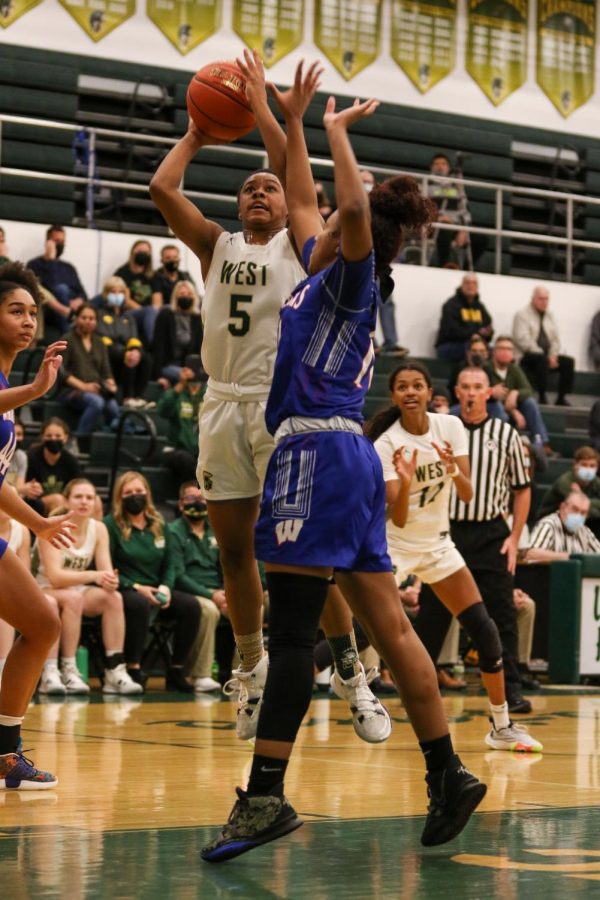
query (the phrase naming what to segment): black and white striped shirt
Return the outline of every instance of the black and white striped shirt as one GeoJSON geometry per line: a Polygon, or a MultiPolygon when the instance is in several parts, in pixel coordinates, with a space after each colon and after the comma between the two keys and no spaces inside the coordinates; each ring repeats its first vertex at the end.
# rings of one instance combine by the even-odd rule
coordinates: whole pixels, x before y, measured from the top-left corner
{"type": "Polygon", "coordinates": [[[522,444],[517,431],[511,425],[496,418],[488,418],[477,424],[469,424],[463,421],[468,435],[471,478],[474,494],[473,499],[467,504],[459,500],[454,485],[450,500],[450,520],[455,521],[483,522],[489,521],[508,514],[512,492],[529,487],[530,481],[526,468],[522,444]]]}
{"type": "Polygon", "coordinates": [[[569,532],[564,526],[559,513],[553,513],[541,519],[535,526],[529,542],[529,548],[536,548],[569,553],[600,553],[600,542],[591,530],[584,525],[574,533],[569,532]]]}

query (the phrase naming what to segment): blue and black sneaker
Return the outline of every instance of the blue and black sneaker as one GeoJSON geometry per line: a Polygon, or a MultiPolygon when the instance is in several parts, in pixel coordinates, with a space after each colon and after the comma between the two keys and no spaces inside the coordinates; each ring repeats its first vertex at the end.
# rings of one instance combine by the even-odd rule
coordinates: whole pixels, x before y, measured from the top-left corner
{"type": "Polygon", "coordinates": [[[445,843],[456,837],[466,825],[471,815],[485,796],[488,788],[463,766],[458,756],[455,755],[450,765],[444,770],[426,775],[426,779],[430,801],[426,822],[421,838],[421,843],[425,846],[433,846],[445,843]]]}
{"type": "Polygon", "coordinates": [[[201,858],[208,862],[216,863],[226,861],[285,835],[300,827],[304,823],[284,796],[275,794],[249,796],[239,786],[236,790],[238,798],[225,825],[217,838],[201,851],[201,858]]]}
{"type": "Polygon", "coordinates": [[[58,779],[52,774],[36,769],[32,761],[26,758],[22,752],[0,755],[0,790],[36,790],[54,788],[58,785],[58,779]]]}

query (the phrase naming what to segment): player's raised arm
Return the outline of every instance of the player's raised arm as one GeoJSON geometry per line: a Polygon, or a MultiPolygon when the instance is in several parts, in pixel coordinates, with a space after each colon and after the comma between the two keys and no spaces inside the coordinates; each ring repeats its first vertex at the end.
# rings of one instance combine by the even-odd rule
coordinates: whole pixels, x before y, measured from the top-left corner
{"type": "Polygon", "coordinates": [[[379,101],[371,99],[360,104],[357,99],[353,106],[338,113],[335,110],[335,98],[329,97],[323,121],[325,126],[334,164],[334,178],[340,229],[340,241],[342,253],[345,259],[350,261],[365,259],[373,246],[369,200],[360,176],[358,165],[346,130],[355,122],[362,118],[373,114],[379,105],[379,101]]]}
{"type": "Polygon", "coordinates": [[[256,50],[252,51],[245,49],[243,56],[235,59],[246,80],[246,96],[256,119],[258,128],[268,157],[270,167],[285,187],[286,167],[286,149],[287,141],[285,133],[275,118],[268,104],[267,97],[265,75],[263,61],[256,50]]]}
{"type": "Polygon", "coordinates": [[[216,241],[223,230],[218,224],[207,219],[193,203],[185,197],[181,189],[181,182],[188,165],[201,148],[219,142],[202,133],[190,119],[188,130],[163,160],[150,182],[150,192],[152,199],[177,237],[185,243],[200,260],[203,277],[207,275],[216,241]]]}

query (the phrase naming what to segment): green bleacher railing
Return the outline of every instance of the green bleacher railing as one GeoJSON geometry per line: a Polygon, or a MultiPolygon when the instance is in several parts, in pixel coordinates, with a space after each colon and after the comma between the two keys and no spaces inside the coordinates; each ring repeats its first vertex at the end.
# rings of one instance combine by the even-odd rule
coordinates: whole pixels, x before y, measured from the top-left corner
{"type": "MultiPolygon", "coordinates": [[[[102,187],[147,194],[149,185],[101,178],[96,175],[96,144],[99,137],[170,146],[176,143],[176,139],[157,135],[78,125],[10,115],[0,115],[0,175],[61,182],[86,186],[86,217],[89,227],[94,226],[94,192],[102,187]],[[2,166],[2,146],[3,128],[5,124],[33,126],[42,129],[57,129],[75,134],[83,131],[88,137],[88,160],[86,175],[67,175],[2,166]]],[[[574,238],[574,212],[575,204],[600,206],[600,198],[590,196],[469,179],[451,177],[453,182],[465,188],[474,188],[491,191],[494,195],[495,213],[495,227],[484,227],[467,224],[436,223],[433,228],[493,236],[495,240],[495,274],[502,274],[502,239],[523,240],[549,245],[565,246],[566,250],[565,274],[567,283],[573,281],[573,251],[577,248],[600,250],[600,242],[582,240],[574,238]],[[514,194],[546,199],[566,204],[566,237],[509,229],[503,227],[503,205],[505,196],[514,194]]],[[[430,182],[447,182],[448,179],[421,172],[369,165],[369,169],[379,175],[411,175],[419,180],[425,192],[430,182]]],[[[227,157],[235,155],[256,158],[259,166],[264,164],[266,157],[264,151],[227,145],[212,148],[227,157]]],[[[233,195],[191,190],[185,193],[190,198],[236,204],[238,199],[233,195]]],[[[333,163],[330,159],[310,156],[310,164],[333,168],[333,163]]],[[[421,262],[426,265],[428,250],[427,237],[423,235],[421,242],[421,262]]]]}

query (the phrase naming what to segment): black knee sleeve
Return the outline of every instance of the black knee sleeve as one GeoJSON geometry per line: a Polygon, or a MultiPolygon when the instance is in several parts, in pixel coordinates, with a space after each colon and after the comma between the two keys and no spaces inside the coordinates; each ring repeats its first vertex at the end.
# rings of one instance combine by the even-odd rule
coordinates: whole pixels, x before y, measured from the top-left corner
{"type": "Polygon", "coordinates": [[[328,587],[328,579],[291,573],[267,573],[266,578],[269,595],[269,668],[257,730],[257,739],[293,742],[310,702],[312,695],[315,641],[318,625],[326,599],[328,587]]]}
{"type": "Polygon", "coordinates": [[[502,671],[503,667],[502,654],[502,647],[497,627],[481,601],[468,608],[457,617],[459,621],[472,641],[479,654],[479,666],[481,671],[490,674],[502,671]]]}

